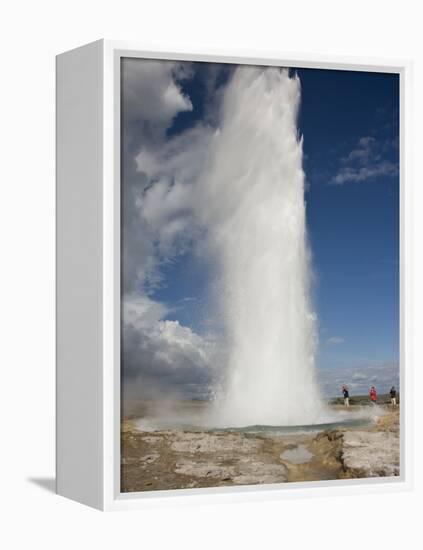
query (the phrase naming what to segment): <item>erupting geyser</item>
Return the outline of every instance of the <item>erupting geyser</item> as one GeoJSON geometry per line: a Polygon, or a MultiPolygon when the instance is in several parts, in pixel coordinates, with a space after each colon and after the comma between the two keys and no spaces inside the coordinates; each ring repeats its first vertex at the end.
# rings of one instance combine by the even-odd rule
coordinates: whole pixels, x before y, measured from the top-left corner
{"type": "Polygon", "coordinates": [[[207,179],[204,216],[214,257],[220,273],[220,303],[228,344],[228,362],[224,387],[216,402],[216,420],[220,425],[239,426],[260,424],[275,425],[311,424],[320,421],[324,411],[315,377],[316,321],[310,298],[310,258],[306,231],[302,142],[298,135],[297,116],[300,100],[300,83],[298,77],[289,75],[288,71],[274,68],[238,67],[227,87],[223,100],[220,126],[211,144],[211,165],[207,179]]]}

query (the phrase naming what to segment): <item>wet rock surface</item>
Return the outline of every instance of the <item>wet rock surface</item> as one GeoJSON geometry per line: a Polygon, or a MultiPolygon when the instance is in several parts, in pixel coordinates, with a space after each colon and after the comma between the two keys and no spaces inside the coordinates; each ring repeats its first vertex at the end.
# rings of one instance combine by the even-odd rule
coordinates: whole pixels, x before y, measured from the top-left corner
{"type": "Polygon", "coordinates": [[[366,429],[330,430],[318,433],[281,435],[262,435],[239,432],[175,430],[140,431],[136,422],[125,420],[122,426],[122,441],[121,488],[123,492],[245,485],[340,479],[358,477],[399,476],[399,412],[387,409],[373,427],[366,429]]]}
{"type": "Polygon", "coordinates": [[[399,476],[399,435],[394,433],[352,431],[343,434],[343,444],[342,459],[345,470],[350,472],[352,477],[374,477],[399,476]]]}
{"type": "Polygon", "coordinates": [[[265,438],[243,434],[220,432],[158,431],[154,433],[137,432],[126,429],[122,439],[122,471],[123,491],[135,491],[177,488],[185,488],[286,482],[288,469],[281,459],[274,461],[273,443],[265,438]]]}

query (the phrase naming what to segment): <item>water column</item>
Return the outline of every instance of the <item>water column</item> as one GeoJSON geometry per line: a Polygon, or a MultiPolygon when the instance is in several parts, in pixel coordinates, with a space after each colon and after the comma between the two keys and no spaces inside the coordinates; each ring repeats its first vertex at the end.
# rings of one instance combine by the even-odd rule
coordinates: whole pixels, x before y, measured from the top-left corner
{"type": "Polygon", "coordinates": [[[208,229],[209,246],[219,274],[217,299],[223,321],[228,349],[228,356],[223,387],[216,402],[215,414],[218,424],[237,426],[261,424],[292,425],[318,422],[322,414],[322,405],[315,377],[316,319],[310,297],[311,264],[306,231],[302,140],[298,137],[297,116],[300,100],[300,80],[284,69],[241,66],[237,68],[224,93],[219,127],[212,142],[210,167],[205,181],[203,222],[208,229]]]}

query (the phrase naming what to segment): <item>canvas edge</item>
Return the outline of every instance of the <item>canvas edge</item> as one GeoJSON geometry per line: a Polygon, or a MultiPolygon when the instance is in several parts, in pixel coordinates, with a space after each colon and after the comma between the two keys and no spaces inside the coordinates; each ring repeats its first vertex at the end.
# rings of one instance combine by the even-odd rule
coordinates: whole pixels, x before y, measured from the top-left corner
{"type": "Polygon", "coordinates": [[[98,41],[56,56],[56,493],[92,507],[103,508],[103,480],[101,467],[102,445],[101,427],[103,406],[101,402],[103,369],[102,352],[103,343],[100,322],[102,318],[102,223],[102,152],[101,139],[103,130],[102,107],[103,84],[102,63],[102,42],[98,41]]]}

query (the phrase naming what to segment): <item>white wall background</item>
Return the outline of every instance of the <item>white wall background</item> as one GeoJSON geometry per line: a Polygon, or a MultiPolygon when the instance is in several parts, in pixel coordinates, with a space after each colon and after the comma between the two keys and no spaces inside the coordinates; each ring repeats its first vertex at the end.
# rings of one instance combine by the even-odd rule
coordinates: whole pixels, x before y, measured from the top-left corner
{"type": "MultiPolygon", "coordinates": [[[[307,1],[257,0],[253,1],[149,0],[107,2],[96,0],[49,0],[3,2],[0,19],[1,61],[1,114],[0,247],[2,260],[0,294],[1,329],[0,336],[0,439],[1,443],[0,494],[0,544],[4,549],[103,548],[218,548],[317,547],[350,549],[360,547],[415,548],[421,543],[421,508],[423,492],[421,471],[422,443],[420,424],[422,406],[416,402],[416,489],[410,493],[303,499],[196,507],[182,507],[148,511],[103,514],[58,497],[42,488],[54,474],[54,55],[60,52],[101,37],[178,47],[193,46],[281,51],[410,58],[415,60],[414,112],[415,238],[415,340],[421,341],[421,289],[422,271],[419,239],[422,235],[422,185],[420,164],[423,85],[421,18],[416,1],[319,0],[307,1]]],[[[415,383],[417,400],[422,399],[422,353],[415,344],[415,383]]]]}

